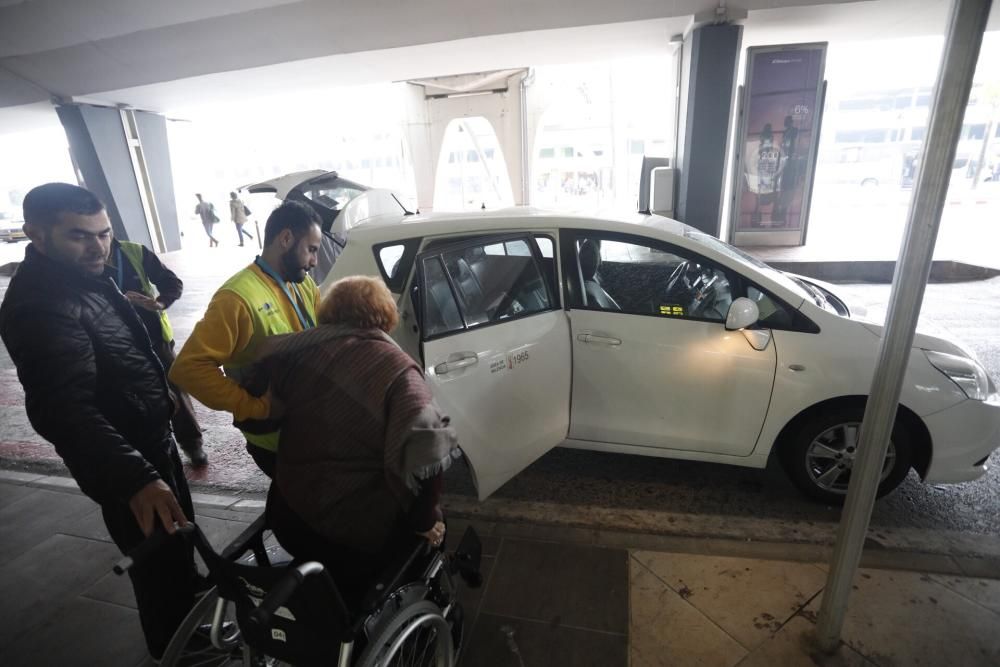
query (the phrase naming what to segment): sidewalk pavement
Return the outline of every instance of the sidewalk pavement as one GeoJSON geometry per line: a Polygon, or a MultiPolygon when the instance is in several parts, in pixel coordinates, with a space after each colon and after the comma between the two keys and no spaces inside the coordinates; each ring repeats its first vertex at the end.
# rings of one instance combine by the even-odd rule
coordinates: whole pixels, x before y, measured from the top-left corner
{"type": "MultiPolygon", "coordinates": [[[[825,582],[826,563],[808,561],[816,554],[788,545],[756,545],[752,553],[736,541],[683,539],[529,524],[473,521],[484,545],[484,586],[463,592],[469,638],[461,664],[490,667],[579,666],[645,666],[867,665],[1000,665],[1000,572],[969,572],[940,560],[879,559],[880,567],[859,570],[839,651],[833,657],[818,653],[810,644],[825,582]],[[914,565],[935,567],[936,573],[912,571],[914,565]]],[[[79,664],[135,667],[148,664],[128,580],[110,573],[119,554],[106,535],[97,506],[81,494],[71,479],[0,470],[0,653],[6,666],[79,664]]],[[[236,537],[263,509],[260,498],[195,494],[197,521],[217,548],[236,537]]],[[[450,521],[450,532],[457,537],[470,522],[459,517],[450,521]]]]}

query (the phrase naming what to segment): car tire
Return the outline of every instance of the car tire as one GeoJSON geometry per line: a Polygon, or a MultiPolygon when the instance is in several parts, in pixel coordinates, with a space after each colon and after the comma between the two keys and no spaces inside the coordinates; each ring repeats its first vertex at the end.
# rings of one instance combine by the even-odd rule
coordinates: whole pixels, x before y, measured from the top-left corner
{"type": "MultiPolygon", "coordinates": [[[[864,411],[863,407],[842,407],[814,413],[804,420],[784,443],[780,455],[783,465],[793,484],[807,497],[827,504],[840,505],[846,500],[846,489],[855,455],[858,434],[864,411]]],[[[894,426],[877,496],[881,497],[891,492],[904,480],[911,466],[913,448],[911,438],[904,425],[898,419],[894,426]]]]}

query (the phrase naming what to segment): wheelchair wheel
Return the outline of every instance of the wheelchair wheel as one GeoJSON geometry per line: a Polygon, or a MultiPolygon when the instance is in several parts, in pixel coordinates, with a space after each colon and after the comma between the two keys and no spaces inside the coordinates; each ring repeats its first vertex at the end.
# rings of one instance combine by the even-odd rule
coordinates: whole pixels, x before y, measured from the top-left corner
{"type": "MultiPolygon", "coordinates": [[[[437,605],[427,600],[422,600],[401,608],[385,622],[377,633],[368,643],[358,661],[356,667],[452,667],[455,659],[455,637],[461,637],[461,627],[456,635],[453,621],[445,618],[437,605]]],[[[457,613],[453,615],[454,622],[461,623],[461,614],[457,613]]]]}
{"type": "Polygon", "coordinates": [[[160,661],[162,667],[172,667],[186,665],[197,665],[207,667],[234,667],[238,665],[250,664],[245,658],[240,639],[240,635],[232,616],[229,604],[223,604],[221,621],[226,621],[228,630],[219,639],[223,648],[215,648],[209,638],[198,629],[203,626],[210,626],[213,622],[220,599],[214,586],[197,602],[179,626],[160,661]]]}

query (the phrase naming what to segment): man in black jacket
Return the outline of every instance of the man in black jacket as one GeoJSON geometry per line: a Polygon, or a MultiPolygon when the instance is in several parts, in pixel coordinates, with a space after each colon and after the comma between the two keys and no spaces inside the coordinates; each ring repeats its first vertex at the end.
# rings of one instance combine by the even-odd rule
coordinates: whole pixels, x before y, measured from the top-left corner
{"type": "MultiPolygon", "coordinates": [[[[173,405],[162,365],[154,353],[143,323],[110,278],[106,264],[112,239],[111,225],[101,202],[88,190],[64,183],[51,183],[34,188],[24,199],[25,231],[32,241],[0,307],[0,334],[17,368],[25,393],[27,415],[36,431],[53,444],[84,493],[100,504],[109,534],[123,552],[130,551],[161,525],[169,533],[194,518],[192,503],[170,427],[173,405]]],[[[129,570],[150,654],[159,659],[173,633],[193,603],[198,580],[190,544],[175,538],[142,564],[129,570]]]]}

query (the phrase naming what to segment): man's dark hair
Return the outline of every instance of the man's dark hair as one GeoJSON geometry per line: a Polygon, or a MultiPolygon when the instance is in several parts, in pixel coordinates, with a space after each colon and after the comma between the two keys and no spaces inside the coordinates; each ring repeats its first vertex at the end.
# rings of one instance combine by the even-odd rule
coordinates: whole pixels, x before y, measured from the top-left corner
{"type": "Polygon", "coordinates": [[[321,225],[321,220],[318,214],[306,204],[292,201],[286,201],[270,213],[265,226],[264,241],[265,246],[270,245],[284,229],[291,230],[296,240],[306,233],[312,225],[321,225]]]}
{"type": "Polygon", "coordinates": [[[23,212],[25,223],[50,227],[58,224],[60,213],[71,213],[83,215],[93,215],[102,211],[105,207],[98,197],[85,188],[65,183],[55,182],[38,186],[29,191],[23,201],[23,212]]]}

